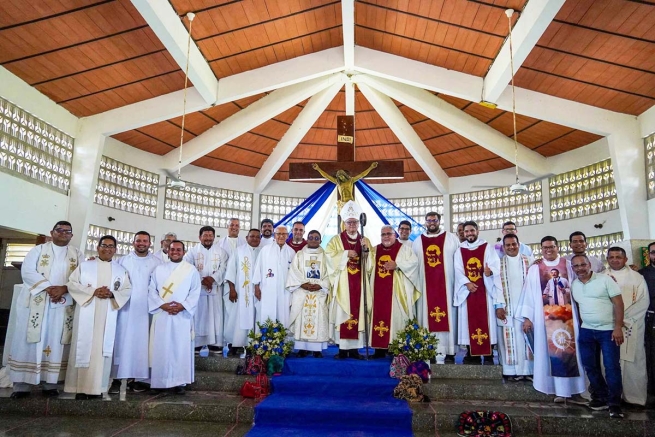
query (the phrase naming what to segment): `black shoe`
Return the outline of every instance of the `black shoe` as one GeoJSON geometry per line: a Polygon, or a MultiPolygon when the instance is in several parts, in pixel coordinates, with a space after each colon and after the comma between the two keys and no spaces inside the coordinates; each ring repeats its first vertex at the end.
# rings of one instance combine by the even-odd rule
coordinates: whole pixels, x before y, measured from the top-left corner
{"type": "Polygon", "coordinates": [[[119,394],[120,392],[121,384],[121,380],[117,379],[114,379],[108,391],[108,394],[119,394]]]}
{"type": "Polygon", "coordinates": [[[485,365],[495,365],[493,359],[493,355],[488,355],[490,356],[484,356],[484,360],[482,364],[485,365]]]}
{"type": "Polygon", "coordinates": [[[239,354],[238,349],[239,348],[230,346],[229,348],[228,355],[228,356],[233,357],[238,356],[239,354]]]}
{"type": "Polygon", "coordinates": [[[129,383],[128,382],[128,387],[132,392],[137,393],[141,393],[149,390],[150,389],[150,385],[146,383],[139,381],[134,381],[129,383]]]}
{"type": "Polygon", "coordinates": [[[89,398],[89,396],[87,394],[83,393],[78,393],[75,395],[75,399],[78,400],[88,400],[89,398]]]}
{"type": "Polygon", "coordinates": [[[621,408],[618,406],[613,406],[609,407],[609,412],[610,418],[617,419],[622,419],[625,417],[623,412],[621,408]]]}
{"type": "Polygon", "coordinates": [[[592,399],[587,405],[589,408],[595,411],[599,411],[608,409],[608,407],[607,402],[595,399],[592,399]]]}
{"type": "Polygon", "coordinates": [[[344,359],[348,358],[349,354],[348,350],[345,350],[339,349],[339,353],[333,357],[336,359],[344,359]]]}
{"type": "Polygon", "coordinates": [[[464,358],[463,360],[463,364],[474,365],[481,365],[481,358],[477,356],[475,357],[471,356],[467,354],[464,358]]]}
{"type": "Polygon", "coordinates": [[[444,363],[447,364],[454,364],[455,362],[455,355],[446,355],[445,360],[444,358],[444,363]]]}
{"type": "Polygon", "coordinates": [[[308,351],[304,350],[299,350],[298,354],[297,352],[297,357],[300,358],[304,358],[308,355],[308,351]]]}
{"type": "Polygon", "coordinates": [[[318,351],[314,351],[316,352],[313,352],[313,357],[316,358],[323,358],[323,356],[322,352],[318,351]]]}
{"type": "Polygon", "coordinates": [[[199,346],[194,348],[195,354],[199,354],[199,353],[203,347],[204,346],[199,346]]]}
{"type": "Polygon", "coordinates": [[[173,388],[173,393],[176,395],[185,395],[186,393],[185,387],[183,386],[178,386],[173,388]]]}
{"type": "Polygon", "coordinates": [[[31,392],[12,392],[11,396],[10,394],[10,399],[22,399],[27,398],[31,396],[31,392]]]}
{"type": "Polygon", "coordinates": [[[209,345],[208,348],[210,352],[213,352],[218,353],[222,352],[223,348],[224,347],[209,345]]]}
{"type": "Polygon", "coordinates": [[[42,390],[42,395],[45,397],[56,397],[59,395],[59,391],[56,389],[46,389],[42,390]]]}
{"type": "Polygon", "coordinates": [[[359,360],[363,360],[366,358],[356,350],[349,352],[349,357],[355,359],[359,360]]]}
{"type": "Polygon", "coordinates": [[[374,359],[386,358],[386,349],[375,349],[375,351],[372,357],[374,359]]]}

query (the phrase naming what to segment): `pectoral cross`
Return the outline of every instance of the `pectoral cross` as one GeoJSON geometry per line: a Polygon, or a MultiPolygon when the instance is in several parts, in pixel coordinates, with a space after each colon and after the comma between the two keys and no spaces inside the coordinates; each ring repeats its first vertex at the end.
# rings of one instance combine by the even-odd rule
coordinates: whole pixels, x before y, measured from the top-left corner
{"type": "Polygon", "coordinates": [[[429,316],[434,317],[436,322],[440,322],[442,318],[442,317],[446,316],[446,313],[442,311],[440,311],[440,306],[439,308],[438,306],[434,308],[434,311],[430,312],[429,316]]]}
{"type": "Polygon", "coordinates": [[[49,356],[52,351],[49,345],[48,347],[47,345],[46,349],[42,350],[44,351],[42,352],[46,354],[46,357],[50,357],[49,356]]]}
{"type": "Polygon", "coordinates": [[[472,334],[471,337],[474,340],[476,340],[478,345],[482,345],[484,340],[488,339],[488,335],[486,333],[482,333],[481,327],[476,329],[476,334],[472,334]]]}
{"type": "Polygon", "coordinates": [[[375,326],[374,331],[378,332],[379,337],[383,337],[385,333],[389,331],[389,328],[386,327],[384,321],[379,321],[379,322],[378,326],[375,326]]]}
{"type": "Polygon", "coordinates": [[[349,319],[345,322],[343,322],[347,325],[347,329],[350,330],[352,330],[353,325],[357,325],[358,324],[358,320],[353,318],[352,314],[351,314],[349,319]]]}
{"type": "Polygon", "coordinates": [[[166,299],[166,296],[169,294],[173,294],[172,287],[173,284],[174,286],[174,283],[172,283],[167,286],[169,287],[163,287],[162,290],[164,290],[164,294],[160,297],[162,297],[162,299],[166,299]]]}

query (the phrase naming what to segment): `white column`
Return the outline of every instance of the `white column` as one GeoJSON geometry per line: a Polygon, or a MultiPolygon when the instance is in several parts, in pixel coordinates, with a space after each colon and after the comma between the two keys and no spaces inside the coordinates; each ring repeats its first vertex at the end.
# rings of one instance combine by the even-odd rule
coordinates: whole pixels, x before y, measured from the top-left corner
{"type": "Polygon", "coordinates": [[[72,224],[74,236],[71,243],[77,246],[84,252],[86,237],[90,225],[89,221],[94,201],[94,195],[97,182],[100,163],[106,138],[99,130],[89,127],[83,120],[75,138],[70,190],[70,200],[68,212],[68,220],[72,224]]]}
{"type": "Polygon", "coordinates": [[[607,137],[613,169],[618,199],[620,216],[625,240],[644,239],[649,238],[649,217],[646,196],[644,151],[643,140],[640,135],[639,125],[636,121],[628,125],[624,125],[623,129],[612,134],[607,137]]]}

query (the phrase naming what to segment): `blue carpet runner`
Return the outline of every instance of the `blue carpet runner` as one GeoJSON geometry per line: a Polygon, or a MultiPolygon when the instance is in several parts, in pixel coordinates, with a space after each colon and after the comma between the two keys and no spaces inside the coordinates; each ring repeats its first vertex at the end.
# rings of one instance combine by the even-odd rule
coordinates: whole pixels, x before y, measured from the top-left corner
{"type": "Polygon", "coordinates": [[[255,425],[247,435],[249,437],[298,436],[395,437],[412,436],[412,412],[406,401],[393,398],[393,390],[399,381],[389,377],[390,359],[360,361],[352,359],[336,360],[332,358],[339,350],[331,346],[324,354],[324,359],[291,357],[286,359],[283,374],[271,379],[273,393],[255,407],[255,425]]]}

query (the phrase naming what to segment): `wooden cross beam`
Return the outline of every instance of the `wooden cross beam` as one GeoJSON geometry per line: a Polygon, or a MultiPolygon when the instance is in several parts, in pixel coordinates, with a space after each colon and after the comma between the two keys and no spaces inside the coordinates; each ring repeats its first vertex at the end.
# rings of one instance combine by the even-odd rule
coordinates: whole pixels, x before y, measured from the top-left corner
{"type": "MultiPolygon", "coordinates": [[[[323,171],[334,176],[338,170],[343,170],[347,172],[352,176],[358,175],[370,167],[373,161],[355,161],[355,134],[354,116],[337,116],[337,161],[317,162],[317,163],[323,171]]],[[[402,161],[378,161],[377,168],[373,169],[366,177],[368,179],[383,179],[396,178],[400,179],[404,177],[404,166],[402,161]]],[[[299,181],[300,180],[312,180],[323,179],[320,173],[312,167],[314,163],[291,163],[289,166],[289,180],[299,181]]]]}

